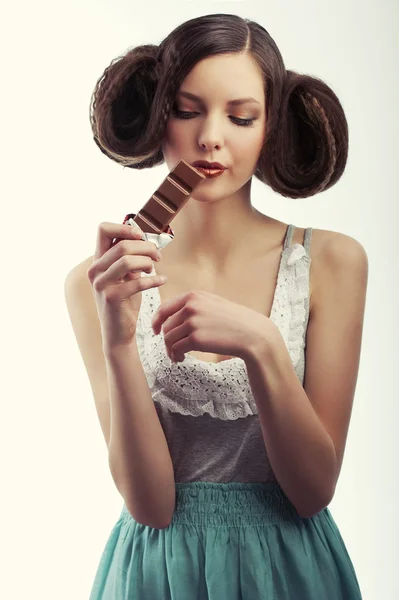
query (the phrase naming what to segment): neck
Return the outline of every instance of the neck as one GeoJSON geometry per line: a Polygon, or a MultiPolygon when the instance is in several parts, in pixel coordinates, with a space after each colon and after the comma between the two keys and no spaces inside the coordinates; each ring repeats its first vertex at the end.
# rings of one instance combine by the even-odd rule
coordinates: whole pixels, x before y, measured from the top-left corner
{"type": "Polygon", "coordinates": [[[204,269],[216,273],[225,271],[231,266],[246,259],[255,249],[254,240],[249,237],[258,231],[267,218],[253,207],[250,201],[249,194],[245,198],[242,188],[236,195],[219,199],[213,202],[202,202],[192,197],[171,224],[175,237],[172,243],[163,252],[179,262],[186,262],[198,270],[204,269]]]}

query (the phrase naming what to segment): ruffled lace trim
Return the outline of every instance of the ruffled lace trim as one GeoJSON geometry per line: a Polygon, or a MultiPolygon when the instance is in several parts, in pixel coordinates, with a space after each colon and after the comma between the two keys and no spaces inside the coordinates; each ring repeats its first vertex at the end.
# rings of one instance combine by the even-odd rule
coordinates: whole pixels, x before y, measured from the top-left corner
{"type": "MultiPolygon", "coordinates": [[[[142,292],[142,301],[137,330],[138,347],[143,366],[154,400],[170,411],[192,416],[200,416],[206,413],[215,418],[226,420],[233,420],[257,414],[258,410],[250,387],[245,362],[237,356],[216,364],[200,360],[187,353],[183,363],[173,363],[167,356],[162,331],[157,337],[153,334],[151,323],[152,318],[159,305],[159,291],[153,288],[142,292]]],[[[295,244],[283,250],[277,284],[270,318],[275,323],[282,335],[299,378],[302,378],[298,364],[303,346],[303,339],[306,317],[305,300],[308,296],[310,258],[302,244],[295,244]]]]}
{"type": "Polygon", "coordinates": [[[286,285],[288,298],[287,306],[285,307],[289,315],[289,305],[291,305],[291,319],[285,319],[289,321],[288,333],[285,339],[294,367],[298,365],[300,354],[304,346],[304,335],[307,313],[306,301],[308,300],[309,288],[309,276],[311,259],[306,253],[305,248],[300,244],[295,244],[287,250],[287,268],[284,272],[288,273],[286,285]],[[291,276],[291,269],[293,272],[291,276]]]}

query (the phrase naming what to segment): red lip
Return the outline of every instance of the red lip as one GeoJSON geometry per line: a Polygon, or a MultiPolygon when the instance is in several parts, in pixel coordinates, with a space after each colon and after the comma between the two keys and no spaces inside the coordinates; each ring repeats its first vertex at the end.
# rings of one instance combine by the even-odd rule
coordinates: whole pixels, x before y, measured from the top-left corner
{"type": "Polygon", "coordinates": [[[199,160],[201,161],[196,161],[192,163],[191,163],[193,167],[198,167],[208,169],[215,169],[224,170],[227,168],[224,166],[217,162],[210,162],[199,160]]]}
{"type": "Polygon", "coordinates": [[[224,173],[225,169],[205,169],[201,167],[196,167],[199,172],[203,173],[206,177],[207,179],[216,177],[220,176],[224,173]]]}

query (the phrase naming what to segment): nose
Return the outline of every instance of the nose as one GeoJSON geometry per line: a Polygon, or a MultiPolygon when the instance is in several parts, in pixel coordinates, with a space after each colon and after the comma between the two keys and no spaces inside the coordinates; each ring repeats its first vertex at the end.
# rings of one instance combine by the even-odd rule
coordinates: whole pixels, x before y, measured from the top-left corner
{"type": "Polygon", "coordinates": [[[198,135],[198,142],[200,147],[208,151],[215,148],[220,149],[222,145],[222,136],[219,130],[216,126],[209,123],[209,120],[201,129],[198,135]]]}

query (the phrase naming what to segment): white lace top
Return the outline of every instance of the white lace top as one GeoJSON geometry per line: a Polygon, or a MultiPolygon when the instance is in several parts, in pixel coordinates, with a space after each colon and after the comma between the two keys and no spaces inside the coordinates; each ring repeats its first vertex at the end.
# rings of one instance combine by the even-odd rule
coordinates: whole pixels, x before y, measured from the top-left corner
{"type": "MultiPolygon", "coordinates": [[[[245,362],[237,357],[217,363],[209,363],[187,354],[182,363],[173,363],[167,356],[162,332],[154,336],[150,322],[161,301],[158,288],[142,291],[142,302],[137,329],[137,340],[139,353],[160,421],[166,436],[173,463],[176,482],[208,481],[215,482],[266,482],[275,480],[266,452],[259,421],[257,407],[249,385],[245,362]]],[[[309,313],[309,284],[311,228],[305,229],[304,244],[290,245],[295,226],[289,224],[284,244],[270,318],[278,327],[285,342],[296,372],[302,384],[304,379],[306,335],[309,313]]],[[[143,272],[142,276],[155,275],[155,270],[149,275],[143,272]]]]}

